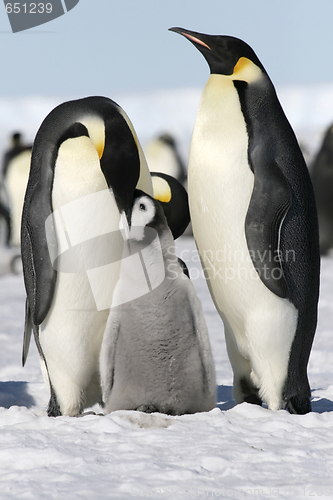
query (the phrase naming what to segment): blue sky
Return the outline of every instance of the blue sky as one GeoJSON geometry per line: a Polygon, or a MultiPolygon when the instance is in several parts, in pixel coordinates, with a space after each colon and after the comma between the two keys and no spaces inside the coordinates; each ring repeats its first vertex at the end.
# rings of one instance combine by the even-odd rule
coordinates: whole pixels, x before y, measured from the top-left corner
{"type": "Polygon", "coordinates": [[[0,65],[1,69],[0,96],[18,96],[35,95],[80,97],[85,95],[100,94],[110,96],[114,93],[203,86],[209,74],[207,64],[202,56],[185,38],[168,31],[168,27],[177,26],[211,34],[226,34],[236,36],[243,39],[252,46],[276,85],[295,84],[333,83],[333,0],[113,0],[80,0],[77,6],[61,17],[39,27],[19,33],[13,34],[3,5],[0,5],[0,65]]]}

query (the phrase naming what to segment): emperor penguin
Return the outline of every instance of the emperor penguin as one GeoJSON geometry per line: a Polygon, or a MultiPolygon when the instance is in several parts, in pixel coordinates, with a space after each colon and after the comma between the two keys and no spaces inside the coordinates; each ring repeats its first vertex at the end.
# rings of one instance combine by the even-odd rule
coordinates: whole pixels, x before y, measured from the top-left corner
{"type": "Polygon", "coordinates": [[[155,412],[177,415],[211,410],[215,405],[215,372],[208,334],[200,303],[195,293],[193,284],[184,273],[175,254],[173,238],[160,203],[138,189],[135,195],[127,233],[126,251],[122,259],[120,276],[115,289],[113,302],[104,335],[100,358],[101,383],[106,414],[116,410],[138,410],[150,413],[155,412]]]}
{"type": "Polygon", "coordinates": [[[287,408],[293,413],[303,414],[311,411],[310,390],[307,374],[307,366],[316,326],[320,263],[317,212],[310,176],[293,131],[283,111],[270,78],[252,48],[242,40],[229,36],[212,36],[180,28],[170,28],[188,39],[204,56],[210,68],[210,76],[203,91],[190,147],[188,179],[189,203],[194,236],[212,298],[224,324],[227,349],[234,374],[233,392],[236,402],[266,403],[269,409],[276,410],[287,408]]]}
{"type": "Polygon", "coordinates": [[[177,179],[180,183],[184,184],[186,180],[187,176],[186,168],[179,151],[176,139],[171,133],[163,133],[148,143],[145,149],[145,155],[150,171],[163,173],[171,176],[177,179]]]}
{"type": "Polygon", "coordinates": [[[33,147],[30,173],[25,199],[22,220],[21,240],[25,287],[27,292],[25,333],[23,351],[23,366],[27,356],[31,332],[33,330],[45,378],[50,389],[50,399],[47,411],[49,416],[69,415],[78,416],[84,409],[101,401],[99,358],[102,339],[112,300],[114,286],[118,279],[124,240],[119,230],[120,220],[129,216],[136,186],[152,195],[151,177],[138,139],[129,118],[121,107],[107,97],[89,97],[59,104],[44,120],[37,133],[33,147]]]}
{"type": "Polygon", "coordinates": [[[154,198],[159,201],[165,214],[174,239],[176,239],[182,235],[186,230],[190,222],[190,215],[187,191],[180,181],[168,174],[160,172],[151,172],[151,175],[153,187],[154,198]]]}
{"type": "Polygon", "coordinates": [[[317,206],[319,224],[320,246],[321,254],[326,256],[333,247],[333,123],[326,131],[322,144],[311,166],[310,171],[314,188],[317,206]]]}
{"type": "Polygon", "coordinates": [[[7,239],[8,245],[18,247],[20,246],[20,238],[21,220],[24,198],[28,180],[30,167],[32,146],[22,142],[22,136],[20,132],[14,132],[11,138],[11,147],[4,155],[2,167],[2,184],[0,197],[2,201],[2,205],[8,210],[4,215],[4,219],[7,227],[7,239]]]}

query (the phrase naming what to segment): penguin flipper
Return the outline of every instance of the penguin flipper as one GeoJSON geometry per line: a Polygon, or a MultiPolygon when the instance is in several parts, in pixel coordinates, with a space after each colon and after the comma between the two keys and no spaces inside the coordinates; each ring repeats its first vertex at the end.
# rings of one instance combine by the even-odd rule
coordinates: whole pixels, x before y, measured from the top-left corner
{"type": "Polygon", "coordinates": [[[188,268],[186,264],[183,260],[178,257],[178,262],[184,274],[189,278],[190,278],[189,272],[188,268]]]}
{"type": "Polygon", "coordinates": [[[288,183],[276,162],[272,162],[263,169],[255,169],[254,182],[254,186],[248,210],[245,221],[245,231],[248,249],[254,266],[261,280],[271,292],[282,298],[287,298],[288,294],[288,289],[287,284],[282,267],[282,255],[279,247],[281,227],[291,204],[291,192],[288,183]]]}
{"type": "Polygon", "coordinates": [[[53,297],[57,275],[57,271],[52,264],[51,258],[57,256],[57,239],[53,220],[52,197],[52,188],[55,158],[53,152],[47,150],[40,156],[32,154],[30,175],[25,198],[22,216],[21,237],[21,250],[25,285],[29,302],[30,312],[33,325],[40,325],[44,320],[50,308],[53,297]]]}
{"type": "Polygon", "coordinates": [[[204,386],[207,394],[215,398],[216,387],[215,382],[215,369],[213,359],[212,357],[208,331],[202,311],[201,304],[194,290],[194,288],[191,282],[187,280],[188,294],[188,298],[191,308],[195,332],[198,338],[201,360],[204,376],[204,386]]]}
{"type": "Polygon", "coordinates": [[[103,338],[103,341],[100,356],[100,368],[102,391],[102,399],[105,404],[111,393],[113,387],[114,381],[115,355],[117,342],[120,328],[120,324],[117,313],[111,310],[107,323],[103,338]]]}
{"type": "Polygon", "coordinates": [[[24,367],[25,365],[29,350],[31,335],[33,327],[32,323],[31,314],[29,303],[28,299],[26,299],[25,316],[25,326],[23,343],[22,360],[22,366],[24,367]]]}

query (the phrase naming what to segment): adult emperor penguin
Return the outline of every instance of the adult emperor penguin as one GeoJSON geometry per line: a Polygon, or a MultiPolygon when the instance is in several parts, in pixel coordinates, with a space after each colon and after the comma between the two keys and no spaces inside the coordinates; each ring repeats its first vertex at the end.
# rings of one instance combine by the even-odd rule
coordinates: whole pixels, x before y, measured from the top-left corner
{"type": "Polygon", "coordinates": [[[186,190],[180,181],[169,175],[161,172],[151,172],[154,198],[159,201],[165,214],[174,239],[176,239],[184,233],[190,222],[190,216],[188,200],[188,195],[186,190]]]}
{"type": "Polygon", "coordinates": [[[145,149],[145,155],[150,171],[165,173],[175,178],[183,184],[186,180],[187,176],[186,168],[180,154],[177,142],[174,136],[169,133],[164,133],[149,142],[145,149]]]}
{"type": "Polygon", "coordinates": [[[333,123],[326,131],[322,144],[314,160],[310,170],[316,199],[318,214],[319,224],[320,244],[321,254],[326,255],[333,247],[333,123]]]}
{"type": "Polygon", "coordinates": [[[151,177],[140,144],[129,118],[115,102],[105,97],[90,97],[60,104],[46,117],[37,133],[33,147],[30,175],[27,188],[22,219],[22,256],[27,297],[23,365],[26,359],[32,328],[34,333],[44,375],[50,387],[50,399],[47,412],[49,416],[67,415],[75,416],[101,399],[99,368],[99,357],[102,338],[110,308],[114,286],[118,278],[124,241],[119,230],[120,212],[128,217],[136,186],[152,194],[151,177]]]}
{"type": "Polygon", "coordinates": [[[13,246],[20,247],[20,238],[21,220],[23,205],[29,174],[31,158],[31,145],[22,143],[22,134],[16,131],[11,138],[11,147],[5,154],[3,159],[2,170],[3,182],[1,197],[6,198],[5,205],[8,209],[9,217],[6,221],[8,225],[8,243],[13,246]]]}
{"type": "Polygon", "coordinates": [[[121,263],[120,277],[115,289],[113,302],[104,335],[101,353],[101,379],[106,412],[123,409],[150,412],[156,411],[174,415],[211,410],[215,404],[215,383],[214,366],[207,329],[199,301],[195,293],[193,284],[183,272],[175,254],[173,238],[160,203],[137,189],[129,222],[128,251],[121,263]]]}
{"type": "Polygon", "coordinates": [[[237,402],[267,403],[269,410],[288,408],[290,412],[302,414],[311,410],[307,365],[316,327],[319,280],[319,253],[317,216],[313,190],[308,171],[293,131],[284,114],[273,86],[263,66],[251,48],[244,41],[228,36],[212,36],[178,28],[170,29],[186,37],[203,54],[209,65],[211,74],[203,91],[190,149],[189,168],[189,202],[194,235],[211,294],[224,323],[227,348],[234,374],[234,397],[237,402]]]}

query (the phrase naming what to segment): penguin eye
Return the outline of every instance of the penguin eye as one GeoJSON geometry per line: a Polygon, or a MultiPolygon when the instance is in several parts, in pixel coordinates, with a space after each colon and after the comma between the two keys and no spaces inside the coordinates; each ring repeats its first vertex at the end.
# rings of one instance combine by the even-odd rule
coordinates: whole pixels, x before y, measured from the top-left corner
{"type": "Polygon", "coordinates": [[[141,211],[145,211],[146,209],[146,207],[144,203],[140,203],[139,208],[141,211]]]}

